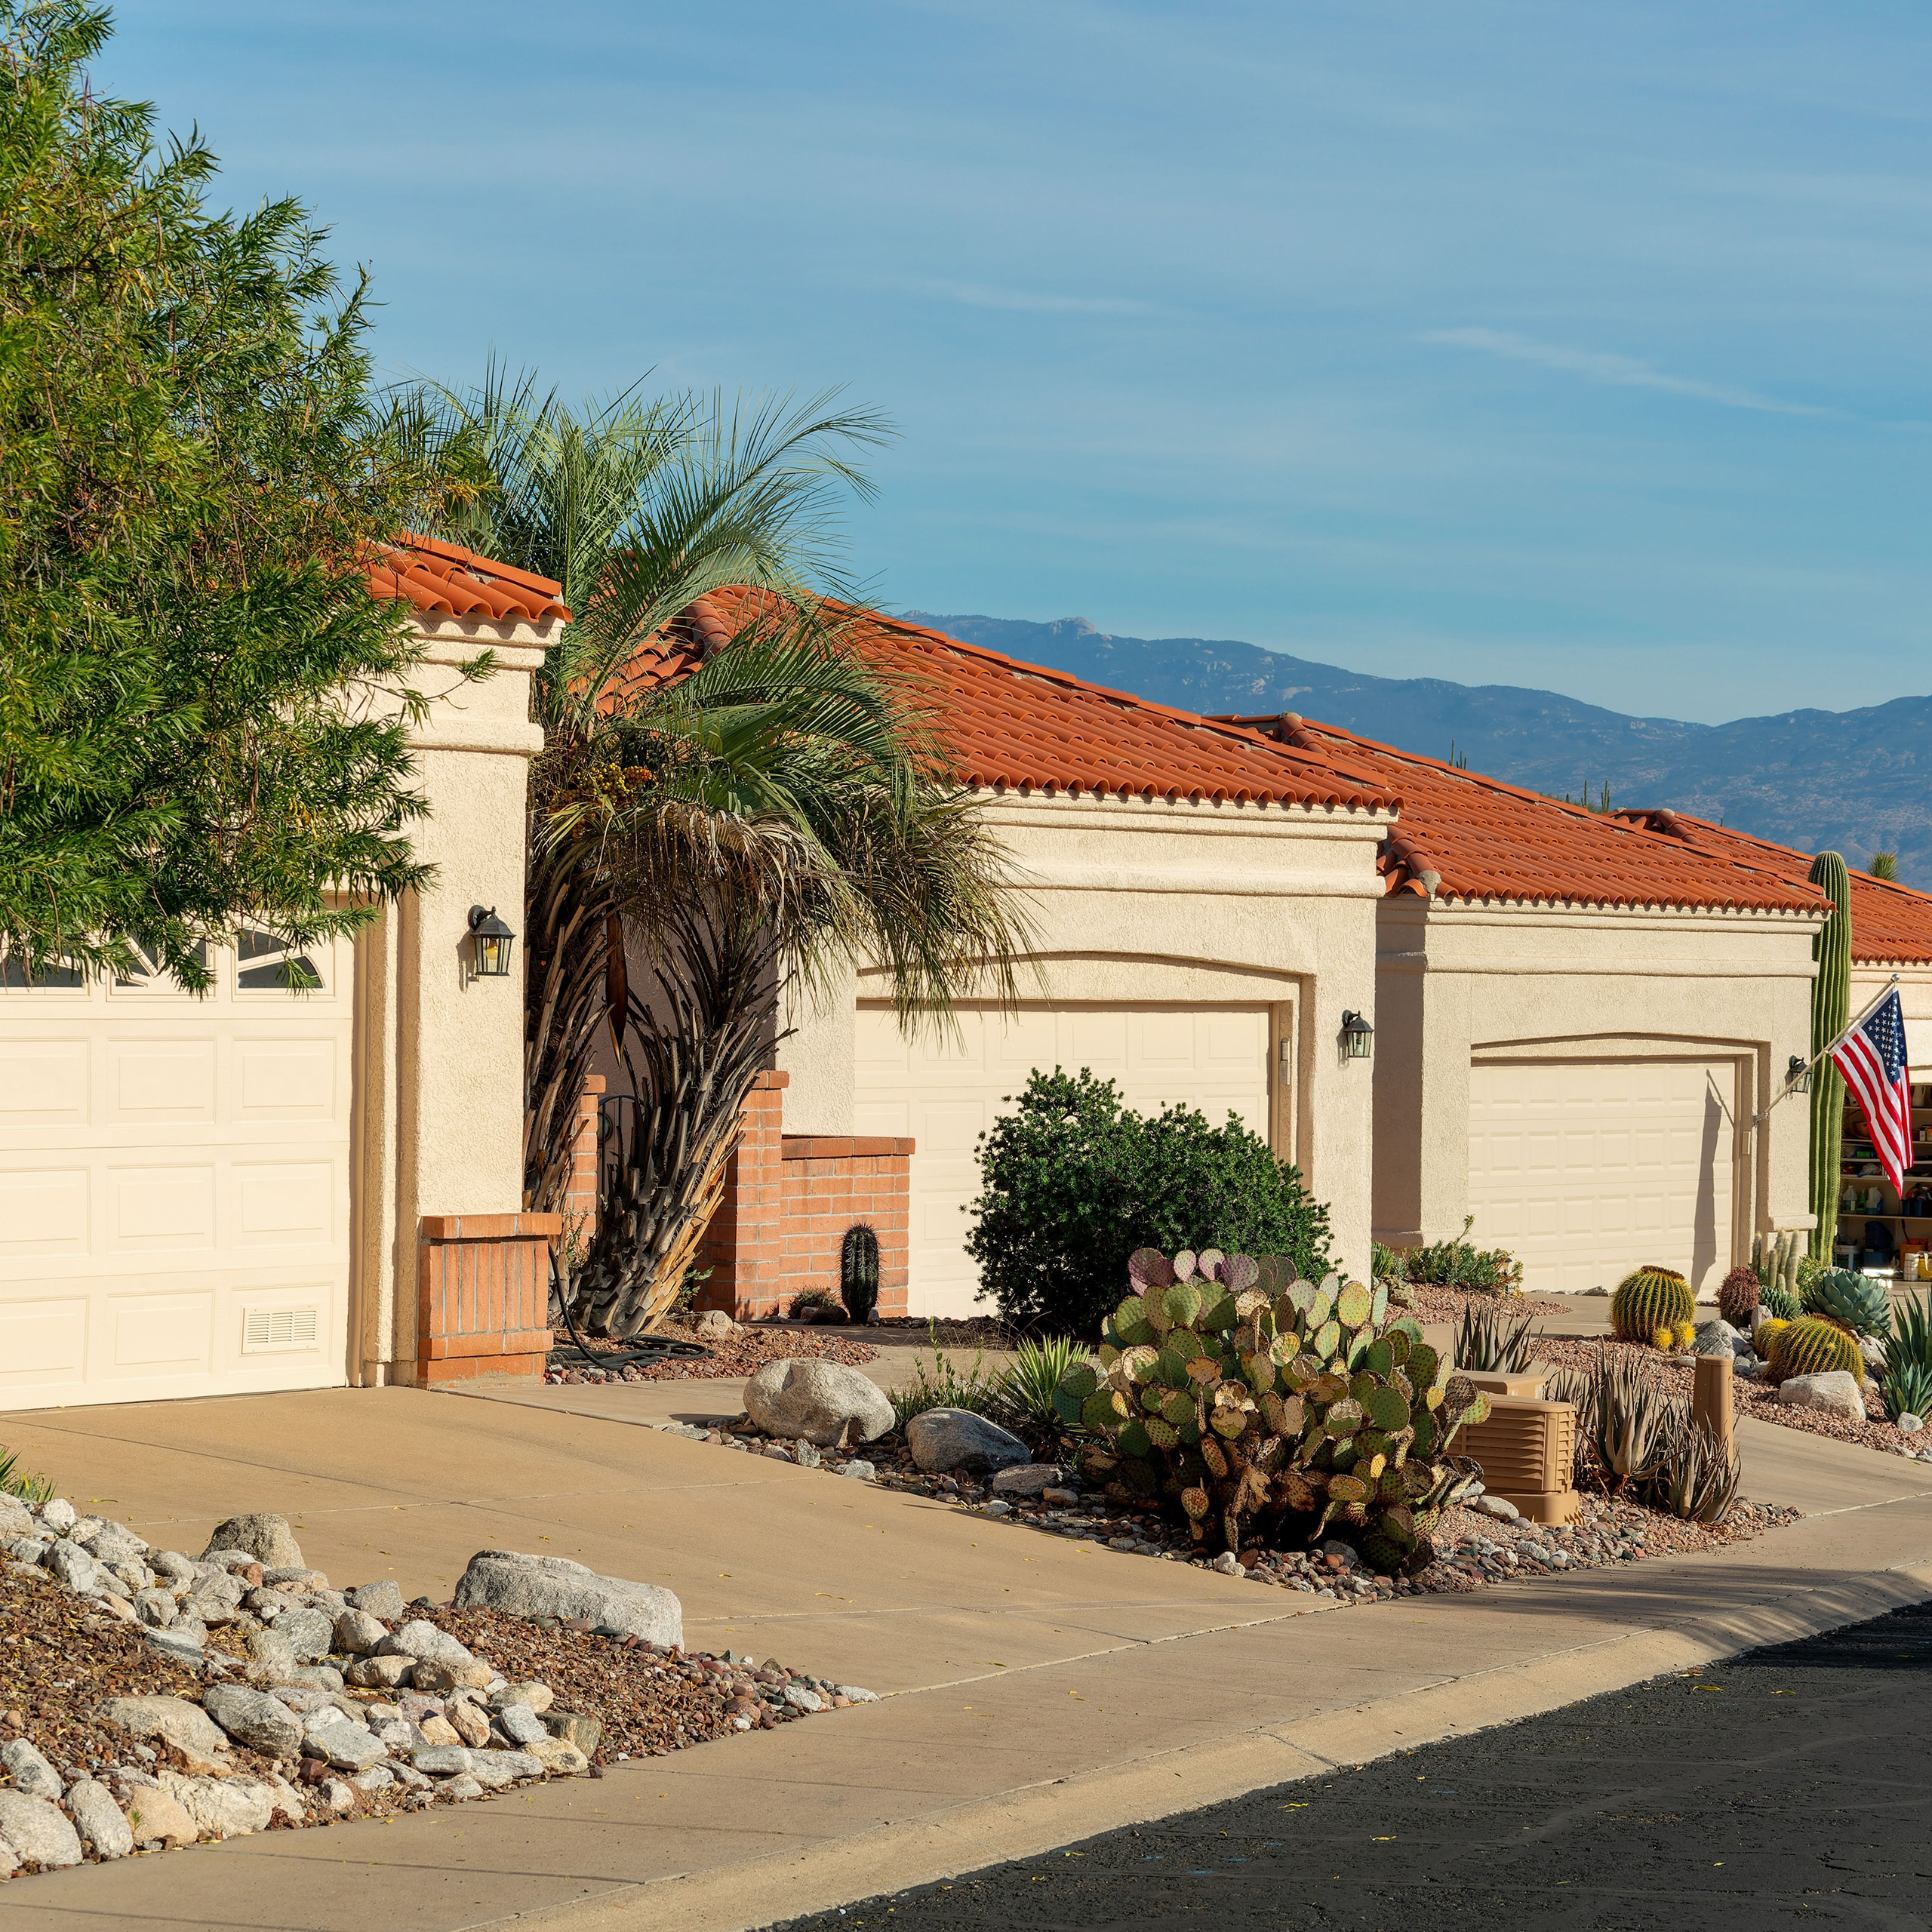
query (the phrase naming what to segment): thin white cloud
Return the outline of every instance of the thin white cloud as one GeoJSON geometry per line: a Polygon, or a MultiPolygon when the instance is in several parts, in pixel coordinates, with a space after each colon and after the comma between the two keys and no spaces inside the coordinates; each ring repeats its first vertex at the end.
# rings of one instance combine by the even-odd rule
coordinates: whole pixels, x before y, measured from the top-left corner
{"type": "Polygon", "coordinates": [[[1697,379],[1672,375],[1638,359],[1615,353],[1571,349],[1543,343],[1512,332],[1473,328],[1427,332],[1420,339],[1426,342],[1464,349],[1558,371],[1598,384],[1651,389],[1728,408],[1763,413],[1814,417],[1837,414],[1835,411],[1780,400],[1753,392],[1697,379]]]}
{"type": "Polygon", "coordinates": [[[909,285],[921,293],[964,306],[1011,312],[1142,316],[1160,312],[1154,304],[1121,298],[1081,297],[1012,289],[991,285],[926,279],[909,285]]]}

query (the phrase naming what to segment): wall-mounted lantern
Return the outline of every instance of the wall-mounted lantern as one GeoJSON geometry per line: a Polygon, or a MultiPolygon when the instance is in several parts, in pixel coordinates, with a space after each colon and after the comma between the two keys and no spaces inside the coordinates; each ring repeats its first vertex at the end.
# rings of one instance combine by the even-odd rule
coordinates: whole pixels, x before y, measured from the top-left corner
{"type": "Polygon", "coordinates": [[[1367,1060],[1371,1057],[1374,1027],[1359,1012],[1346,1009],[1342,1017],[1341,1038],[1345,1057],[1352,1060],[1367,1060]]]}
{"type": "Polygon", "coordinates": [[[1800,1094],[1809,1094],[1811,1084],[1811,1068],[1810,1064],[1797,1054],[1789,1057],[1786,1084],[1788,1091],[1800,1094]]]}
{"type": "Polygon", "coordinates": [[[515,934],[497,915],[496,909],[475,905],[471,907],[467,920],[472,938],[474,971],[478,977],[506,977],[509,974],[515,934]]]}

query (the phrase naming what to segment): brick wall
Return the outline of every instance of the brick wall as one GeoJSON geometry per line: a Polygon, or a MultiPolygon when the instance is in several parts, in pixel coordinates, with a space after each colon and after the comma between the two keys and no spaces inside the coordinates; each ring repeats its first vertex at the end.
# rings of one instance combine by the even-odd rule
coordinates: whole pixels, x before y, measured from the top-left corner
{"type": "Polygon", "coordinates": [[[561,1217],[565,1231],[577,1231],[585,1241],[594,1233],[597,1221],[600,1178],[598,1162],[598,1103],[608,1085],[605,1075],[592,1075],[587,1078],[578,1108],[571,1179],[561,1217]]]}
{"type": "Polygon", "coordinates": [[[547,1321],[549,1241],[561,1231],[560,1214],[424,1216],[420,1225],[417,1380],[427,1387],[476,1379],[535,1380],[541,1377],[551,1337],[547,1321]]]}
{"type": "Polygon", "coordinates": [[[795,1296],[811,1287],[838,1293],[843,1237],[855,1222],[872,1226],[880,1247],[879,1309],[885,1315],[903,1314],[907,1305],[910,1157],[915,1143],[909,1138],[787,1136],[783,1131],[783,1093],[789,1075],[768,1072],[746,1100],[743,1136],[728,1171],[724,1199],[707,1232],[701,1264],[713,1271],[697,1296],[698,1307],[723,1309],[740,1319],[783,1312],[795,1296]]]}

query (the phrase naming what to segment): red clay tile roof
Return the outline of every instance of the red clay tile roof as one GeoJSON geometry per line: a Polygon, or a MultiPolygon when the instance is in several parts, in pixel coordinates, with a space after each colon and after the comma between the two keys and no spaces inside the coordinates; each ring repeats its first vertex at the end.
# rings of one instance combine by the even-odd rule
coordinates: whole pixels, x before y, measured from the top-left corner
{"type": "MultiPolygon", "coordinates": [[[[1023,790],[1388,811],[1400,804],[1399,795],[1380,781],[1343,770],[1321,751],[1287,752],[1256,732],[1113,691],[896,620],[863,616],[830,602],[824,607],[832,620],[854,619],[844,635],[861,653],[875,654],[913,674],[950,752],[953,776],[962,783],[1023,790]]],[[[626,666],[617,688],[633,694],[682,675],[712,648],[780,612],[779,601],[762,592],[732,589],[694,601],[674,626],[640,649],[626,666]]]]}
{"type": "MultiPolygon", "coordinates": [[[[1853,958],[1866,963],[1932,963],[1932,895],[1852,869],[1850,872],[1853,958]]],[[[1616,815],[1705,851],[1776,872],[1793,882],[1806,879],[1813,856],[1685,814],[1656,809],[1617,812],[1616,815]]]]}
{"type": "Polygon", "coordinates": [[[1403,752],[1291,714],[1230,721],[1267,734],[1298,751],[1321,753],[1361,783],[1401,794],[1401,821],[1386,841],[1380,863],[1386,891],[1428,894],[1432,875],[1438,897],[1596,905],[1810,911],[1826,903],[1801,874],[1727,852],[1709,851],[1617,817],[1599,814],[1432,759],[1403,752]]]}
{"type": "Polygon", "coordinates": [[[568,620],[569,612],[558,599],[560,584],[436,540],[411,535],[395,546],[383,546],[369,570],[370,590],[380,599],[404,599],[424,614],[537,621],[554,615],[568,620]]]}

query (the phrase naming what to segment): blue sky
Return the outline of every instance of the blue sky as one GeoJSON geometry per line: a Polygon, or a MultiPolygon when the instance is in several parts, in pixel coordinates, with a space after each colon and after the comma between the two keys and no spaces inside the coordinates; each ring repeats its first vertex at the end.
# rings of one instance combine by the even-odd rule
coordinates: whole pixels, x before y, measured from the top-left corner
{"type": "Polygon", "coordinates": [[[1932,269],[1932,12],[1908,5],[1428,4],[1096,4],[1094,0],[710,0],[710,3],[134,0],[99,78],[211,139],[235,202],[294,192],[332,226],[337,254],[374,268],[386,365],[466,380],[493,349],[576,392],[631,382],[808,390],[835,383],[897,419],[902,438],[874,463],[882,498],[852,515],[853,561],[888,605],[1045,619],[1077,614],[1119,633],[1238,637],[1378,673],[1545,685],[1623,710],[1713,720],[1810,704],[1835,709],[1932,689],[1927,344],[1932,269]]]}

